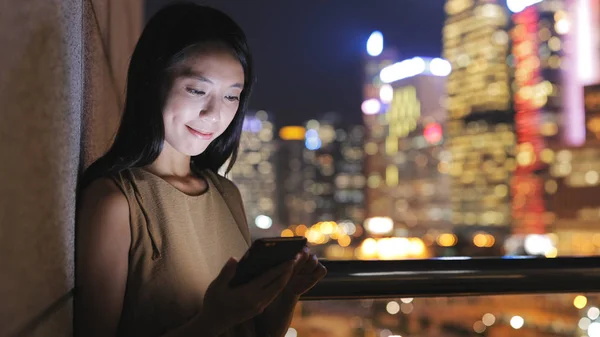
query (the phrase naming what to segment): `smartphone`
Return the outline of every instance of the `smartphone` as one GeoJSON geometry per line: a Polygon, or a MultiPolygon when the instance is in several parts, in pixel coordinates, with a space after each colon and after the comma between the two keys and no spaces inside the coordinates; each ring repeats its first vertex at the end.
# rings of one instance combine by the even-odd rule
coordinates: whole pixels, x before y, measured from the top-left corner
{"type": "Polygon", "coordinates": [[[297,254],[307,245],[306,237],[296,236],[294,237],[285,237],[263,238],[255,240],[244,256],[239,260],[237,267],[236,272],[229,286],[238,286],[248,282],[254,278],[262,274],[268,270],[287,261],[294,259],[297,254]]]}

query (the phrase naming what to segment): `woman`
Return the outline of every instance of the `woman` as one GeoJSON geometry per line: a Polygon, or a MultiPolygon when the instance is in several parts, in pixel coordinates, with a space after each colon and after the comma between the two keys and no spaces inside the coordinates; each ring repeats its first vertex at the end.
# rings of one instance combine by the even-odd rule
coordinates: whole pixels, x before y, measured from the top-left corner
{"type": "Polygon", "coordinates": [[[227,172],[235,162],[245,110],[253,81],[251,58],[243,32],[228,16],[216,10],[192,4],[176,4],[163,9],[148,22],[136,46],[129,65],[126,102],[122,121],[114,142],[109,151],[86,170],[81,180],[76,233],[76,271],[75,330],[77,336],[284,336],[288,328],[293,309],[300,295],[309,290],[327,271],[306,248],[293,261],[274,268],[246,285],[233,288],[227,286],[235,271],[237,258],[243,255],[250,243],[249,233],[239,192],[234,184],[216,172],[230,158],[227,172]]]}

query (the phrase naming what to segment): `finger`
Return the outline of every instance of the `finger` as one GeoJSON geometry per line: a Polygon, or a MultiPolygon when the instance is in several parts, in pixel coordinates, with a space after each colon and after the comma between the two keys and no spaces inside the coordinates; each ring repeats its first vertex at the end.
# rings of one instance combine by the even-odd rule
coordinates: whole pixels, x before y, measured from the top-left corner
{"type": "Polygon", "coordinates": [[[258,293],[261,298],[268,298],[271,296],[277,296],[283,289],[289,281],[292,275],[292,269],[289,269],[288,272],[283,274],[279,277],[272,280],[272,282],[267,285],[258,293]]]}
{"type": "Polygon", "coordinates": [[[319,264],[318,259],[315,254],[310,254],[310,255],[307,261],[305,262],[303,267],[300,271],[301,274],[309,274],[313,272],[313,270],[315,270],[319,264]]]}
{"type": "Polygon", "coordinates": [[[309,258],[309,253],[308,248],[305,247],[299,254],[298,252],[295,262],[294,270],[292,275],[298,274],[300,271],[304,266],[306,262],[309,258]]]}
{"type": "Polygon", "coordinates": [[[314,272],[317,274],[318,278],[318,279],[322,279],[327,273],[327,268],[322,264],[320,262],[314,272]]]}
{"type": "Polygon", "coordinates": [[[248,286],[253,289],[262,288],[269,284],[274,280],[287,272],[291,272],[293,270],[294,262],[292,259],[291,261],[287,261],[277,266],[270,269],[266,272],[250,282],[248,286]]]}
{"type": "Polygon", "coordinates": [[[235,258],[231,257],[225,264],[218,275],[215,279],[215,282],[219,284],[228,284],[235,274],[237,266],[237,261],[235,258]]]}

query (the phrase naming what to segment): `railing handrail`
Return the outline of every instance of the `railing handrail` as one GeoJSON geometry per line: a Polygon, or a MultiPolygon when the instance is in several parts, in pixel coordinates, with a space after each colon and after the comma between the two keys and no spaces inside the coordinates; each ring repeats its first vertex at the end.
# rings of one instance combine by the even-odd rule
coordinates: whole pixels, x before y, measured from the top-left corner
{"type": "Polygon", "coordinates": [[[565,257],[549,258],[527,257],[477,258],[463,257],[416,260],[375,261],[348,260],[340,261],[321,261],[328,269],[328,275],[309,292],[303,296],[301,300],[323,300],[373,298],[425,297],[470,296],[515,294],[600,292],[600,257],[565,257]]]}

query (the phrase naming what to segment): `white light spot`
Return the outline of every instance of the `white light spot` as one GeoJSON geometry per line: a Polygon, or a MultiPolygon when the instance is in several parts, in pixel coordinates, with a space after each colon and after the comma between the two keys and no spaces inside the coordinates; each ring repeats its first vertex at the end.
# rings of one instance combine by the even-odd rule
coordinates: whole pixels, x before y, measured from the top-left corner
{"type": "Polygon", "coordinates": [[[591,323],[591,321],[590,319],[586,317],[582,317],[579,321],[578,323],[578,327],[583,330],[587,330],[589,327],[591,323]]]}
{"type": "Polygon", "coordinates": [[[370,56],[377,56],[381,54],[383,50],[384,45],[382,33],[378,31],[374,31],[370,36],[367,42],[367,51],[370,56]]]}
{"type": "Polygon", "coordinates": [[[380,98],[380,100],[384,103],[388,103],[392,102],[394,93],[392,86],[388,84],[383,84],[385,85],[382,85],[379,92],[380,98]]]}
{"type": "Polygon", "coordinates": [[[494,315],[490,313],[487,313],[482,316],[482,321],[486,326],[490,326],[494,324],[496,320],[495,316],[494,315]]]}
{"type": "Polygon", "coordinates": [[[369,99],[367,100],[366,100],[362,103],[361,108],[364,114],[369,115],[371,115],[379,113],[381,106],[379,100],[375,99],[369,99]]]}
{"type": "Polygon", "coordinates": [[[600,337],[600,323],[596,322],[593,323],[592,322],[588,328],[588,333],[589,337],[600,337]]]}
{"type": "Polygon", "coordinates": [[[524,324],[524,319],[520,316],[513,316],[510,321],[510,325],[515,329],[520,329],[524,324]]]}
{"type": "Polygon", "coordinates": [[[400,305],[395,301],[391,301],[386,305],[386,309],[388,313],[393,315],[397,314],[400,310],[400,305]]]}
{"type": "Polygon", "coordinates": [[[526,8],[530,6],[540,2],[544,0],[507,0],[507,6],[511,12],[516,13],[518,13],[522,11],[526,8]]]}
{"type": "Polygon", "coordinates": [[[265,229],[269,229],[272,225],[272,219],[269,217],[265,215],[260,215],[255,218],[255,224],[258,228],[265,229]]]}
{"type": "Polygon", "coordinates": [[[286,331],[285,337],[297,337],[297,333],[296,329],[290,327],[287,332],[286,331]]]}
{"type": "Polygon", "coordinates": [[[430,62],[429,66],[431,74],[432,74],[436,76],[448,76],[451,72],[452,68],[450,62],[446,60],[439,58],[435,58],[430,61],[430,62]]]}

